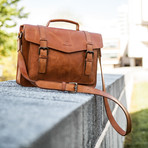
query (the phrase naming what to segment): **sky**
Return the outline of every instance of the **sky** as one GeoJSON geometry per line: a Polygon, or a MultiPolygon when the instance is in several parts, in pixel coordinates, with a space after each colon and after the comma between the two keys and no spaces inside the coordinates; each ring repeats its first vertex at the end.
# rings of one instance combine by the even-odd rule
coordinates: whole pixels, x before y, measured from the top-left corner
{"type": "Polygon", "coordinates": [[[15,30],[18,31],[19,25],[24,24],[42,25],[46,25],[47,21],[51,19],[61,18],[74,20],[80,23],[80,30],[86,30],[94,32],[102,32],[103,27],[105,31],[105,29],[103,26],[108,24],[109,25],[115,22],[118,14],[118,10],[121,6],[126,5],[128,4],[128,0],[21,0],[19,3],[19,7],[24,6],[25,8],[24,12],[28,12],[30,13],[28,18],[26,19],[18,20],[18,24],[15,30]]]}

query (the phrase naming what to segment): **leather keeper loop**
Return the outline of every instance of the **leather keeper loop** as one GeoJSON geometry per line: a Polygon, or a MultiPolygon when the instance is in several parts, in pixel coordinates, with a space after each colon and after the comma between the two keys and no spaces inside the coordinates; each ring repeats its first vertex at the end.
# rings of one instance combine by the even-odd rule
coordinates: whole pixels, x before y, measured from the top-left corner
{"type": "Polygon", "coordinates": [[[66,82],[62,82],[62,90],[65,91],[66,89],[66,82]]]}

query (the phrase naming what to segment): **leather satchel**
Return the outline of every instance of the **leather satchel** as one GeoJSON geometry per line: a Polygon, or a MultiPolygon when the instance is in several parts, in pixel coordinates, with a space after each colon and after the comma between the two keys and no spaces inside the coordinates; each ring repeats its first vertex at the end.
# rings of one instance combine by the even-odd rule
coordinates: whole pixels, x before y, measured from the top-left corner
{"type": "Polygon", "coordinates": [[[103,96],[105,106],[107,115],[109,120],[111,124],[118,133],[122,135],[127,135],[131,130],[131,121],[130,116],[128,112],[124,106],[115,98],[106,92],[101,63],[101,48],[103,47],[102,38],[100,34],[83,31],[79,31],[79,24],[73,21],[62,19],[57,19],[51,20],[47,23],[47,26],[40,26],[28,25],[28,24],[20,26],[20,31],[18,37],[18,56],[17,69],[16,82],[22,86],[31,87],[33,86],[46,89],[62,90],[63,91],[76,92],[92,94],[103,96]],[[108,99],[113,101],[118,104],[125,114],[127,121],[127,127],[125,131],[118,125],[113,116],[109,106],[108,99]],[[72,30],[55,28],[49,27],[51,22],[60,22],[58,21],[71,23],[76,25],[76,30],[72,30]],[[99,58],[102,81],[103,91],[99,90],[95,88],[96,84],[97,72],[97,62],[99,58]]]}

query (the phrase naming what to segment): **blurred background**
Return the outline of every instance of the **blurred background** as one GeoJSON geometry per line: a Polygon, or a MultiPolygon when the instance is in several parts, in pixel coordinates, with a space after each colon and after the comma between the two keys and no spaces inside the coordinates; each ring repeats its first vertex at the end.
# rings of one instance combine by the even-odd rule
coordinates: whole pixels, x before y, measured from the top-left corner
{"type": "MultiPolygon", "coordinates": [[[[131,67],[140,66],[144,68],[148,68],[148,57],[147,59],[148,51],[148,0],[91,0],[93,1],[85,0],[61,0],[63,1],[55,0],[45,0],[39,1],[31,0],[1,0],[0,3],[0,80],[6,80],[15,78],[16,59],[16,46],[17,34],[16,34],[19,30],[19,26],[22,24],[46,25],[47,21],[51,19],[60,18],[70,19],[79,22],[80,26],[80,30],[86,30],[92,32],[101,33],[103,37],[104,48],[102,49],[104,70],[105,69],[120,67],[131,67]]],[[[75,29],[75,27],[65,23],[55,23],[51,26],[58,26],[70,29],[75,29]]]]}
{"type": "MultiPolygon", "coordinates": [[[[133,125],[133,132],[126,139],[125,143],[125,147],[148,147],[148,109],[148,103],[147,99],[148,95],[148,76],[147,78],[148,70],[148,4],[148,0],[78,0],[44,0],[40,1],[32,0],[0,0],[0,81],[10,80],[15,79],[16,70],[17,52],[16,53],[17,45],[17,34],[19,30],[19,26],[23,24],[41,25],[45,25],[51,19],[61,18],[66,19],[74,20],[80,24],[80,30],[86,30],[92,32],[101,33],[103,38],[103,42],[104,46],[102,50],[102,58],[103,68],[106,73],[112,73],[115,69],[119,72],[132,70],[135,77],[135,84],[134,82],[132,101],[130,111],[132,115],[132,119],[136,125],[133,125]],[[140,123],[145,123],[144,125],[140,125],[140,123]]],[[[70,29],[75,29],[75,26],[71,26],[70,24],[60,23],[55,23],[50,25],[53,26],[58,27],[58,26],[70,29]]]]}

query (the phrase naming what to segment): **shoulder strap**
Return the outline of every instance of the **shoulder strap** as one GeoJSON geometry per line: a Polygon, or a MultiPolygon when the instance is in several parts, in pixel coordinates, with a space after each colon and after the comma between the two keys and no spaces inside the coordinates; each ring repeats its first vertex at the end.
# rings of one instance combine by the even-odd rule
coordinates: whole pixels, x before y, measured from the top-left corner
{"type": "MultiPolygon", "coordinates": [[[[128,117],[130,119],[126,119],[130,121],[128,124],[127,122],[127,127],[126,131],[127,129],[126,133],[118,124],[115,120],[112,114],[108,101],[107,97],[103,96],[104,100],[105,107],[108,118],[111,124],[118,133],[122,135],[126,135],[126,134],[130,133],[131,129],[131,121],[129,114],[128,117]]],[[[101,58],[101,52],[99,49],[99,53],[100,52],[98,57],[99,57],[100,68],[101,72],[102,86],[103,91],[106,92],[105,81],[104,82],[104,77],[102,69],[101,58]]],[[[128,112],[127,113],[128,115],[128,112]]]]}
{"type": "MultiPolygon", "coordinates": [[[[18,65],[20,69],[20,71],[23,77],[32,83],[34,86],[46,89],[53,89],[67,91],[85,93],[98,95],[103,96],[106,110],[107,114],[108,117],[111,124],[118,133],[124,136],[125,135],[127,135],[131,130],[131,121],[130,116],[127,110],[126,109],[117,99],[105,92],[105,85],[103,76],[102,71],[102,67],[101,67],[101,71],[102,79],[103,89],[104,91],[90,87],[82,85],[78,85],[77,83],[67,83],[63,82],[61,83],[57,82],[45,81],[41,80],[35,81],[30,79],[28,75],[25,62],[22,54],[20,50],[18,52],[18,65]],[[113,101],[117,104],[119,105],[119,106],[123,111],[126,117],[127,121],[127,127],[125,132],[119,125],[118,125],[113,116],[108,103],[107,99],[109,99],[113,101]]],[[[99,57],[100,65],[101,66],[101,57],[99,57]]]]}
{"type": "MultiPolygon", "coordinates": [[[[99,50],[99,60],[101,72],[102,83],[103,91],[90,87],[82,85],[78,85],[77,83],[71,83],[61,82],[63,83],[40,80],[36,81],[30,79],[27,71],[25,61],[20,49],[20,46],[18,46],[18,66],[23,77],[35,86],[38,87],[46,89],[50,89],[68,91],[93,94],[103,96],[105,106],[107,115],[109,120],[111,124],[118,133],[124,136],[125,135],[127,135],[131,130],[131,119],[129,114],[125,107],[115,98],[107,93],[106,92],[105,84],[102,70],[101,59],[101,50],[99,50]],[[113,101],[117,104],[119,105],[119,106],[123,111],[126,117],[127,121],[127,127],[125,132],[119,125],[118,125],[113,116],[108,103],[108,99],[112,100],[113,101]]],[[[40,47],[41,49],[45,47],[47,43],[46,39],[43,38],[46,36],[42,35],[40,36],[42,36],[40,40],[41,47],[40,47]]],[[[85,32],[86,38],[87,38],[88,46],[87,51],[89,48],[90,50],[89,45],[93,46],[89,43],[91,40],[88,32],[85,32]]],[[[39,29],[41,33],[42,27],[39,26],[39,29]]],[[[19,37],[18,42],[19,44],[21,39],[19,37]]]]}

